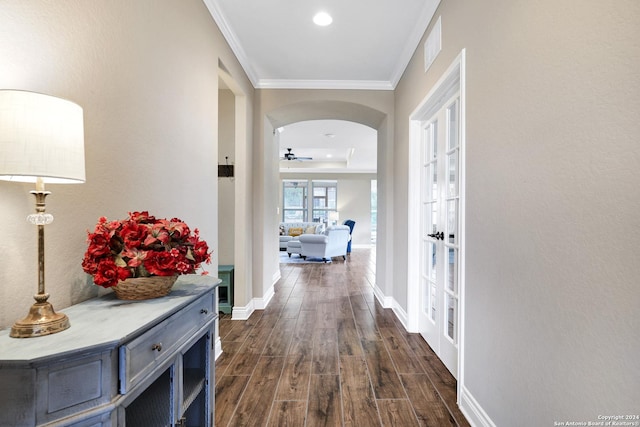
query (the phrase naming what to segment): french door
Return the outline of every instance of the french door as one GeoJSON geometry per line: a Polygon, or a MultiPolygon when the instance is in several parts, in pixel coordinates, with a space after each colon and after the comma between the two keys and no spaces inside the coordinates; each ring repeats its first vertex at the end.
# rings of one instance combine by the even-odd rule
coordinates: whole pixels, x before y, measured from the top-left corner
{"type": "Polygon", "coordinates": [[[419,324],[420,332],[456,379],[458,371],[459,320],[459,269],[460,241],[459,237],[460,221],[460,97],[458,92],[452,96],[431,118],[422,122],[421,128],[420,223],[420,305],[419,324]]]}

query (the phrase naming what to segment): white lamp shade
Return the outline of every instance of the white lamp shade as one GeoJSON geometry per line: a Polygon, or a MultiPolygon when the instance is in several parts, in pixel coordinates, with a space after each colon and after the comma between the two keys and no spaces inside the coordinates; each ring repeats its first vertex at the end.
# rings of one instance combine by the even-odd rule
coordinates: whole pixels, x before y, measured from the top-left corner
{"type": "Polygon", "coordinates": [[[0,179],[24,182],[35,182],[39,176],[46,183],[81,183],[85,181],[83,112],[81,107],[70,101],[38,93],[16,90],[0,90],[0,179]]]}
{"type": "Polygon", "coordinates": [[[330,211],[328,214],[329,220],[334,221],[338,221],[339,219],[339,212],[335,211],[330,211]]]}

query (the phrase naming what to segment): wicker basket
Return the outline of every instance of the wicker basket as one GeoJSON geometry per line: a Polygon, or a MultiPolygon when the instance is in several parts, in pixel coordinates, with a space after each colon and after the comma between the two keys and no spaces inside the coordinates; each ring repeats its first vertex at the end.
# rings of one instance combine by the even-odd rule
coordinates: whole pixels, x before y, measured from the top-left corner
{"type": "Polygon", "coordinates": [[[171,291],[171,289],[178,277],[177,276],[158,276],[131,278],[119,282],[113,289],[118,299],[127,300],[143,300],[161,297],[168,295],[171,291]]]}

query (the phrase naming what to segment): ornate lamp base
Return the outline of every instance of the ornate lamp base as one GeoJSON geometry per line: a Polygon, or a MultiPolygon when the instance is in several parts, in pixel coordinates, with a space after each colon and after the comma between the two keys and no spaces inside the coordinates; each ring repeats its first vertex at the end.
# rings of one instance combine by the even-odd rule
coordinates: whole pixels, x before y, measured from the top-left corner
{"type": "Polygon", "coordinates": [[[15,322],[11,329],[10,336],[16,338],[25,338],[42,336],[57,333],[69,328],[70,324],[68,317],[63,313],[56,313],[48,301],[34,303],[31,307],[28,315],[23,319],[15,322]]]}

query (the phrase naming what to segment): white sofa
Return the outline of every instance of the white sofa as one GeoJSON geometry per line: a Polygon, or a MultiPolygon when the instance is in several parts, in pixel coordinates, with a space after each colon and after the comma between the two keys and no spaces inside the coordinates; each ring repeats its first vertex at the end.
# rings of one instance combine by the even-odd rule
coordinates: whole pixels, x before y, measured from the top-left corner
{"type": "Polygon", "coordinates": [[[281,222],[279,227],[280,229],[279,234],[279,246],[280,250],[286,250],[288,242],[299,236],[290,236],[291,228],[298,228],[302,229],[302,234],[324,234],[325,230],[325,224],[317,222],[299,222],[293,223],[281,222]],[[311,227],[314,227],[312,232],[311,227]]]}
{"type": "Polygon", "coordinates": [[[342,256],[346,261],[347,247],[350,237],[350,227],[342,225],[338,225],[328,227],[325,234],[321,235],[317,234],[304,234],[298,237],[301,245],[300,252],[301,257],[305,258],[320,258],[325,262],[329,261],[332,257],[342,256]]]}

